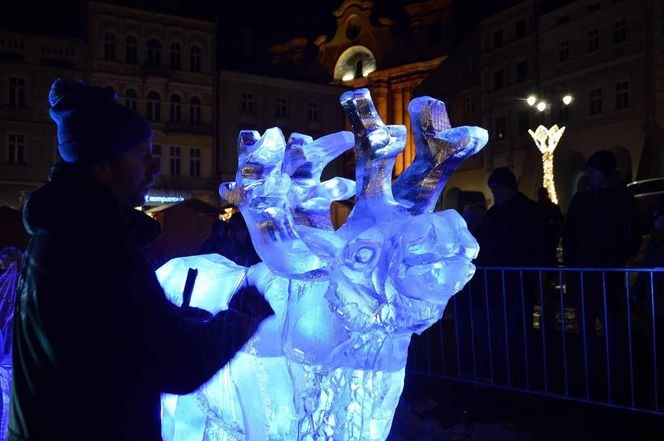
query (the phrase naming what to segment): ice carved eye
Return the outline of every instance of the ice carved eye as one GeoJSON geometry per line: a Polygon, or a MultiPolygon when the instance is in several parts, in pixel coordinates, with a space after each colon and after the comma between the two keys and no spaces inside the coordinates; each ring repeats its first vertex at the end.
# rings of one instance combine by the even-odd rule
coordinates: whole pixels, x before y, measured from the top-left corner
{"type": "Polygon", "coordinates": [[[363,247],[359,249],[358,249],[355,255],[355,261],[358,263],[366,264],[372,260],[374,253],[375,255],[374,250],[368,247],[363,247]]]}
{"type": "Polygon", "coordinates": [[[356,270],[365,269],[369,266],[374,266],[380,257],[380,243],[372,240],[362,239],[356,239],[348,245],[344,253],[344,259],[347,265],[356,270]]]}

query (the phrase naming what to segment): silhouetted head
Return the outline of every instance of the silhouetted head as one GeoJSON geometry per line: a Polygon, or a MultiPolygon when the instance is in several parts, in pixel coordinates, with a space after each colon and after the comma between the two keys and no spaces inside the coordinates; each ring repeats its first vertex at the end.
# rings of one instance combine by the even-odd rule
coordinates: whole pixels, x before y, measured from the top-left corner
{"type": "Polygon", "coordinates": [[[538,200],[541,202],[544,201],[549,200],[549,197],[547,189],[544,187],[539,187],[537,191],[538,200]]]}
{"type": "Polygon", "coordinates": [[[517,180],[513,172],[508,167],[499,167],[494,170],[489,177],[488,181],[488,185],[494,196],[495,204],[501,204],[509,200],[516,195],[518,191],[517,180]]]}
{"type": "Polygon", "coordinates": [[[616,157],[610,150],[599,150],[592,154],[587,161],[586,166],[586,175],[588,178],[588,184],[593,189],[601,189],[616,172],[616,157]]]}

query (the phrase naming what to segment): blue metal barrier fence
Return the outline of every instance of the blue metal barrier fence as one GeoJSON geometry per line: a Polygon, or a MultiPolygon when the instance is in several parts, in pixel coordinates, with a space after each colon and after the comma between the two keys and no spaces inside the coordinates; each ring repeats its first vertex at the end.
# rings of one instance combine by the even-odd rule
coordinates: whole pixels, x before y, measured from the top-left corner
{"type": "Polygon", "coordinates": [[[662,415],[664,372],[661,372],[664,337],[659,325],[664,319],[664,269],[626,268],[545,268],[481,267],[462,291],[450,299],[442,319],[411,342],[408,368],[409,372],[584,402],[662,415]]]}

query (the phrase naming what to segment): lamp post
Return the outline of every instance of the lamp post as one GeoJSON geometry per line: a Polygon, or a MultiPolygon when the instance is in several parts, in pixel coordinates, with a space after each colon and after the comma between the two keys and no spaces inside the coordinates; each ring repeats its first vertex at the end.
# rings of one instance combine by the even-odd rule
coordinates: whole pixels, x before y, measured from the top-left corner
{"type": "MultiPolygon", "coordinates": [[[[543,186],[547,191],[552,202],[557,204],[558,202],[555,186],[553,167],[553,161],[554,151],[560,140],[565,130],[565,127],[559,127],[555,124],[548,129],[543,125],[539,125],[535,131],[529,129],[528,131],[542,155],[543,169],[543,186]]],[[[544,99],[540,99],[535,95],[531,95],[525,100],[530,107],[534,107],[540,112],[550,113],[551,104],[544,99]]],[[[572,95],[568,93],[564,93],[560,98],[562,105],[567,106],[573,101],[572,95]]]]}

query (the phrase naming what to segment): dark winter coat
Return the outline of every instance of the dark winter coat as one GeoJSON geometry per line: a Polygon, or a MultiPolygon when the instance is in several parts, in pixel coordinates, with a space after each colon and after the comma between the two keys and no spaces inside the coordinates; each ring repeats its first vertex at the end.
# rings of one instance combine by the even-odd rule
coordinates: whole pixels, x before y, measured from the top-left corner
{"type": "Polygon", "coordinates": [[[24,223],[32,237],[25,258],[23,271],[19,285],[13,336],[13,377],[9,440],[160,440],[160,392],[188,393],[200,386],[228,361],[243,344],[242,339],[230,344],[230,330],[237,317],[235,312],[226,312],[204,322],[168,301],[143,250],[158,233],[158,224],[138,210],[121,210],[108,189],[76,173],[68,171],[59,174],[29,197],[24,209],[24,223]]]}
{"type": "Polygon", "coordinates": [[[641,238],[638,220],[638,209],[634,197],[627,193],[623,185],[617,184],[602,189],[576,193],[573,198],[568,211],[563,239],[563,249],[564,261],[567,266],[584,267],[611,267],[624,266],[630,257],[634,255],[639,249],[641,238]]]}
{"type": "Polygon", "coordinates": [[[500,204],[495,204],[487,211],[476,233],[476,237],[480,246],[480,250],[476,263],[482,266],[549,266],[555,264],[549,251],[549,240],[546,221],[541,211],[535,202],[519,192],[513,198],[500,204]]]}

